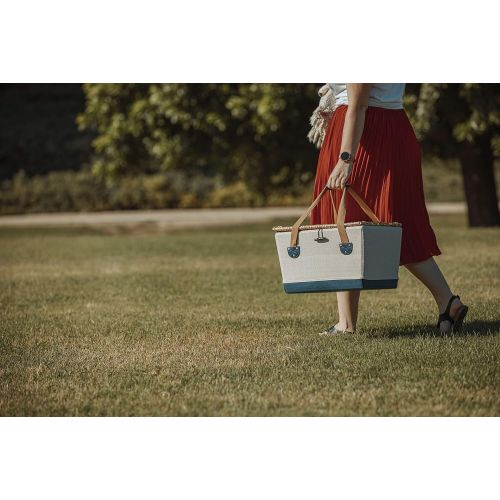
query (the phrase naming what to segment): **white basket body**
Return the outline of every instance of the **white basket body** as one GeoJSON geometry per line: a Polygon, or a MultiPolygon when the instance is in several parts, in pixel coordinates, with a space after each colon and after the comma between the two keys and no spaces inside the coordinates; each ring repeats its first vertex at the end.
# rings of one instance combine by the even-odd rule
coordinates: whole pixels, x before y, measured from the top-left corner
{"type": "Polygon", "coordinates": [[[299,231],[298,244],[301,253],[295,258],[290,257],[288,250],[290,243],[290,231],[276,231],[275,236],[285,293],[301,293],[369,289],[397,288],[399,265],[402,228],[396,225],[361,225],[346,226],[347,235],[352,245],[352,253],[345,255],[339,249],[340,238],[338,231],[335,227],[321,229],[307,229],[299,231]],[[314,241],[322,234],[329,241],[321,242],[314,241]]]}

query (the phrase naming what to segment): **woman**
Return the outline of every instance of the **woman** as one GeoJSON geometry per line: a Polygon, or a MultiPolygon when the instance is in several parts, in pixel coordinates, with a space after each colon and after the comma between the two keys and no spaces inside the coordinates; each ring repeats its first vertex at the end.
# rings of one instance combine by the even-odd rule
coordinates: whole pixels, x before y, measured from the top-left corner
{"type": "MultiPolygon", "coordinates": [[[[404,84],[329,84],[335,96],[335,109],[330,119],[320,150],[314,187],[313,200],[327,183],[333,191],[334,202],[338,206],[343,188],[347,182],[357,191],[382,221],[403,223],[400,265],[404,265],[431,291],[439,310],[438,327],[442,333],[460,330],[468,308],[461,301],[459,295],[453,295],[448,284],[432,256],[441,255],[426,209],[423,189],[420,146],[403,107],[404,84]]],[[[335,325],[326,329],[321,335],[335,335],[341,333],[353,333],[356,327],[360,291],[337,292],[339,320],[335,325]]],[[[333,224],[331,197],[325,195],[311,213],[311,224],[333,224]]],[[[364,214],[354,200],[347,196],[347,213],[345,221],[350,222],[365,220],[364,214]]]]}

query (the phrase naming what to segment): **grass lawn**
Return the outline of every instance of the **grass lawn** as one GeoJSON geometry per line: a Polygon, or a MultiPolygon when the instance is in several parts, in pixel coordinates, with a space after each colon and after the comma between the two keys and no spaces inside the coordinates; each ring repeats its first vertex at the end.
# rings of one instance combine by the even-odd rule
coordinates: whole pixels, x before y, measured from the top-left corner
{"type": "Polygon", "coordinates": [[[456,293],[470,306],[467,326],[460,336],[444,338],[435,335],[436,312],[430,294],[402,267],[398,290],[364,292],[361,299],[359,334],[346,338],[322,338],[316,332],[335,321],[335,294],[286,295],[283,290],[271,225],[287,221],[230,229],[153,234],[109,234],[89,229],[0,229],[0,414],[81,416],[128,415],[207,415],[211,416],[400,415],[405,416],[500,415],[500,264],[499,259],[500,231],[496,229],[466,229],[464,216],[440,216],[432,219],[443,254],[438,260],[456,293]]]}

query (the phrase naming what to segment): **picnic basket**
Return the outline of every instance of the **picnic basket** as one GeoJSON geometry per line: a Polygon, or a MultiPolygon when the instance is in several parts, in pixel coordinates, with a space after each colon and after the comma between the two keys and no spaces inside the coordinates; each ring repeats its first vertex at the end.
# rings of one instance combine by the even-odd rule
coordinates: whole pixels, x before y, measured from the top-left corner
{"type": "Polygon", "coordinates": [[[395,222],[382,222],[353,188],[347,184],[344,188],[337,214],[330,187],[326,184],[314,201],[293,226],[278,226],[273,228],[285,293],[331,292],[336,291],[371,289],[388,289],[397,287],[402,233],[402,224],[395,222]],[[314,225],[301,225],[328,190],[332,199],[334,224],[314,225]],[[357,222],[345,223],[347,193],[353,198],[370,220],[357,222]]]}

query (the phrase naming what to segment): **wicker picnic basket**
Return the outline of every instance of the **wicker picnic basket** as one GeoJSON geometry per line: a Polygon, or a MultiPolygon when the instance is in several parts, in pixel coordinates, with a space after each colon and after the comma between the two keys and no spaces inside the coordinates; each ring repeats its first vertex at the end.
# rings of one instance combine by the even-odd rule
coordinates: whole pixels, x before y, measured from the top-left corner
{"type": "Polygon", "coordinates": [[[398,222],[382,223],[360,196],[348,185],[344,188],[337,214],[330,188],[326,185],[303,215],[291,226],[286,227],[280,226],[273,226],[285,293],[327,292],[349,290],[374,289],[397,288],[401,244],[402,226],[398,222]],[[332,200],[334,224],[300,226],[326,192],[330,192],[332,200]],[[371,221],[345,223],[347,192],[354,199],[371,221]]]}

